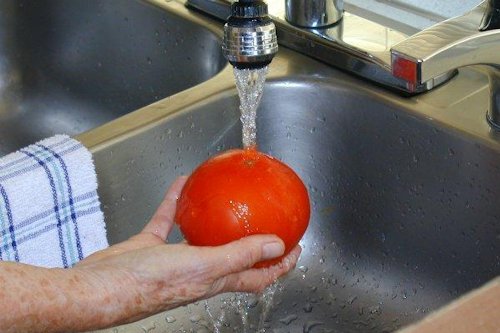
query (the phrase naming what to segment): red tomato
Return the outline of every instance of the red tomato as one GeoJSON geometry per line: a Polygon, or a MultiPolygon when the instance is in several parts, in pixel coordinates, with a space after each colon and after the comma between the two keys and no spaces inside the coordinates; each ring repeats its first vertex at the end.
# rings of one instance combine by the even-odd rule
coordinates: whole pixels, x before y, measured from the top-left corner
{"type": "MultiPolygon", "coordinates": [[[[294,248],[306,231],[310,215],[310,206],[308,194],[305,186],[293,170],[282,162],[256,150],[229,150],[204,162],[194,171],[185,184],[178,201],[175,220],[189,244],[200,246],[212,246],[221,245],[254,234],[275,234],[285,242],[285,254],[294,248]]],[[[279,262],[281,258],[258,263],[255,267],[264,267],[279,262]]]]}

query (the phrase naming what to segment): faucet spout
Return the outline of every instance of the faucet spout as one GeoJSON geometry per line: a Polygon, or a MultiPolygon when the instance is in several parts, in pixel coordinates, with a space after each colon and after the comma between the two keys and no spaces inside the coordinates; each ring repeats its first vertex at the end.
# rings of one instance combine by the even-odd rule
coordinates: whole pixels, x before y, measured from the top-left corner
{"type": "Polygon", "coordinates": [[[222,49],[225,56],[232,65],[237,68],[261,68],[269,64],[278,50],[278,45],[275,26],[268,14],[268,9],[267,5],[264,1],[248,0],[242,0],[231,4],[231,15],[228,19],[224,27],[224,33],[222,49]]]}

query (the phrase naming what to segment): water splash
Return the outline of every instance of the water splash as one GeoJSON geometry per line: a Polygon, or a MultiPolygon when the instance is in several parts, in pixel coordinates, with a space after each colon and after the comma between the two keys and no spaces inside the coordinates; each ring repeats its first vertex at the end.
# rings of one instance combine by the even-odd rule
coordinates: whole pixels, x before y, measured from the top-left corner
{"type": "Polygon", "coordinates": [[[257,69],[240,69],[234,68],[234,75],[240,100],[241,119],[243,130],[243,148],[256,147],[256,114],[263,92],[266,76],[268,72],[268,66],[257,69]]]}
{"type": "Polygon", "coordinates": [[[259,333],[265,333],[266,331],[265,323],[268,316],[274,304],[274,299],[277,293],[283,291],[283,284],[277,280],[265,289],[262,294],[260,298],[262,304],[262,308],[257,331],[259,333]]]}
{"type": "Polygon", "coordinates": [[[205,303],[205,310],[208,315],[208,318],[213,328],[213,332],[216,333],[220,333],[226,317],[226,309],[223,307],[221,307],[221,311],[217,315],[213,309],[212,309],[208,300],[206,300],[205,303]]]}
{"type": "Polygon", "coordinates": [[[220,307],[216,309],[211,305],[209,301],[205,301],[205,309],[210,323],[213,328],[213,333],[222,333],[227,319],[237,315],[240,319],[241,327],[237,328],[238,332],[245,333],[263,333],[267,332],[266,321],[274,305],[274,299],[277,294],[283,290],[283,284],[277,281],[268,287],[259,295],[244,293],[236,293],[231,295],[226,298],[222,298],[220,307]],[[249,313],[259,305],[258,309],[259,313],[257,317],[255,312],[249,313]]]}

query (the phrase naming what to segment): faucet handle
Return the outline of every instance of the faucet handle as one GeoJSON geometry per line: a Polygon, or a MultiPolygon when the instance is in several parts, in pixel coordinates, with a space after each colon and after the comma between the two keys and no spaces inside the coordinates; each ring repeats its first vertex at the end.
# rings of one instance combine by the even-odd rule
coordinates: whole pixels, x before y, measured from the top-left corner
{"type": "Polygon", "coordinates": [[[458,68],[469,65],[478,64],[499,64],[498,47],[500,39],[500,30],[480,31],[481,22],[484,21],[485,13],[490,13],[490,4],[495,6],[500,5],[498,0],[488,0],[483,2],[471,11],[461,16],[444,21],[420,32],[395,45],[391,49],[392,72],[394,76],[406,80],[409,92],[418,91],[420,86],[427,85],[436,86],[441,83],[446,82],[458,68]]]}

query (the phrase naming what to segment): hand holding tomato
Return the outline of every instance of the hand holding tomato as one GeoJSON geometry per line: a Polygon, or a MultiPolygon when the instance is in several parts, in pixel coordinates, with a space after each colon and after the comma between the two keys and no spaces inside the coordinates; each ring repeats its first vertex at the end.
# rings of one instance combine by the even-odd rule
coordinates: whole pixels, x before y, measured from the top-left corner
{"type": "MultiPolygon", "coordinates": [[[[207,160],[196,169],[186,182],[179,199],[175,219],[189,244],[200,246],[218,246],[254,234],[275,234],[285,242],[285,256],[296,246],[306,230],[310,215],[310,204],[306,188],[294,171],[282,162],[254,149],[231,150],[207,160]]],[[[282,260],[279,258],[258,263],[256,267],[268,266],[282,260]]]]}

